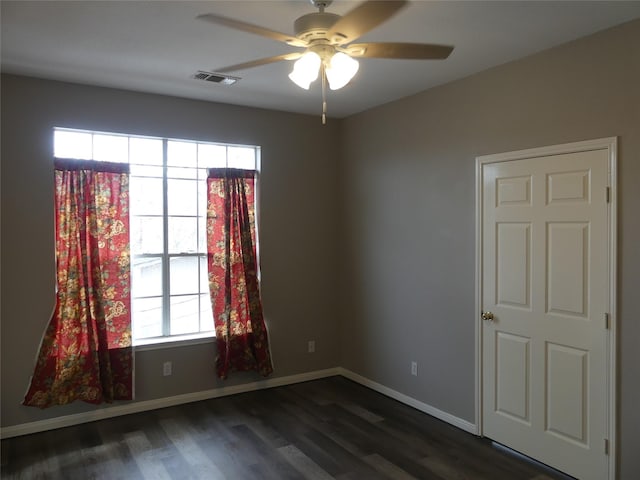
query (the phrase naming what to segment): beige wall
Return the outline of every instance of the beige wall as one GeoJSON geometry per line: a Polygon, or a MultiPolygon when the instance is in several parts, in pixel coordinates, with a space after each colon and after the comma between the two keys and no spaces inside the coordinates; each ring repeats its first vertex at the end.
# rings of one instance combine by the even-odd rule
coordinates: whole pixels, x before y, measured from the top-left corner
{"type": "MultiPolygon", "coordinates": [[[[262,151],[261,197],[261,260],[264,309],[270,335],[276,377],[334,367],[338,364],[335,278],[336,273],[336,157],[339,121],[332,121],[324,128],[317,117],[246,108],[4,75],[2,79],[2,191],[2,230],[1,255],[2,267],[1,422],[3,427],[95,409],[81,402],[67,406],[41,410],[19,405],[28,385],[40,339],[53,309],[54,291],[52,128],[58,126],[199,140],[261,145],[262,151]],[[316,354],[307,354],[307,340],[316,340],[316,354]]],[[[258,379],[250,374],[237,375],[225,382],[216,382],[213,364],[215,355],[213,344],[138,352],[136,356],[136,386],[137,400],[147,400],[199,391],[258,379]],[[165,359],[173,361],[173,376],[162,377],[162,363],[165,359]]]]}
{"type": "Polygon", "coordinates": [[[475,178],[475,156],[610,136],[619,137],[619,258],[618,262],[619,390],[621,480],[640,478],[640,294],[640,116],[640,20],[348,118],[342,128],[345,186],[342,201],[347,242],[342,261],[350,268],[345,276],[343,302],[348,321],[343,323],[342,365],[364,376],[461,418],[474,421],[474,358],[475,178]],[[410,360],[418,361],[418,378],[410,376],[410,360]]]}

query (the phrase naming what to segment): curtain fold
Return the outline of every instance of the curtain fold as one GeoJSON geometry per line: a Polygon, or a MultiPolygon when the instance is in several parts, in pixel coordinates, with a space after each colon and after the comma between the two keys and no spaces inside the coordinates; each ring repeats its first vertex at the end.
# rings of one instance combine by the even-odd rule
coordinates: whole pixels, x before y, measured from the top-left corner
{"type": "Polygon", "coordinates": [[[255,207],[255,171],[231,169],[209,169],[207,181],[207,241],[209,282],[217,345],[217,375],[224,380],[231,371],[256,371],[264,376],[271,374],[273,370],[269,348],[267,331],[263,316],[258,277],[256,250],[255,207]]]}
{"type": "Polygon", "coordinates": [[[129,215],[129,165],[91,161],[65,160],[55,159],[55,224],[57,279],[56,306],[43,338],[31,383],[23,404],[43,408],[79,400],[95,404],[133,398],[133,355],[131,337],[130,290],[129,215]]]}

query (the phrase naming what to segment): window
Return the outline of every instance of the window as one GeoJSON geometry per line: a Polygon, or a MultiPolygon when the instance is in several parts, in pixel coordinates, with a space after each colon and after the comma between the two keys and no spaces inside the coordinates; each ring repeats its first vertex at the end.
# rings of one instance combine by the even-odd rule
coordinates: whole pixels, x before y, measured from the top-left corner
{"type": "Polygon", "coordinates": [[[260,147],[206,143],[190,141],[73,130],[56,128],[54,132],[54,157],[130,163],[130,233],[133,337],[135,343],[151,343],[172,337],[214,336],[213,318],[208,286],[206,232],[206,181],[208,168],[230,168],[258,170],[260,147]]]}

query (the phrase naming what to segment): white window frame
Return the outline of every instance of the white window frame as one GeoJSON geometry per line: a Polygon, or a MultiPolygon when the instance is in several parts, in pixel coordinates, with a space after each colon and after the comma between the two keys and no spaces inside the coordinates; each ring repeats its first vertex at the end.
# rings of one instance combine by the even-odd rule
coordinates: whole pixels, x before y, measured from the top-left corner
{"type": "MultiPolygon", "coordinates": [[[[234,148],[253,149],[254,155],[252,169],[259,173],[260,165],[260,146],[231,144],[139,135],[54,127],[54,155],[56,155],[56,132],[69,132],[91,136],[91,153],[87,152],[76,157],[62,156],[60,158],[106,161],[102,152],[96,151],[94,139],[95,135],[104,135],[127,138],[127,158],[125,163],[129,163],[131,150],[130,138],[162,141],[162,177],[137,174],[132,170],[129,178],[162,178],[162,253],[131,253],[132,279],[133,285],[133,266],[135,258],[161,258],[162,280],[161,295],[141,296],[134,297],[132,284],[132,336],[134,331],[135,313],[133,309],[134,299],[147,298],[162,298],[162,313],[161,326],[162,332],[160,336],[133,338],[133,346],[142,346],[146,349],[161,348],[170,342],[189,343],[202,343],[211,341],[216,336],[211,319],[212,330],[202,330],[202,308],[199,303],[198,332],[178,334],[171,334],[171,299],[176,297],[198,295],[198,302],[209,300],[208,284],[204,289],[200,281],[200,269],[204,258],[206,267],[206,245],[204,253],[200,247],[194,252],[169,252],[169,219],[182,216],[169,214],[169,181],[182,178],[170,176],[169,170],[176,165],[169,165],[169,142],[177,142],[187,144],[195,144],[196,152],[196,166],[180,166],[176,168],[194,168],[199,186],[203,180],[202,170],[214,166],[199,166],[198,161],[198,150],[201,145],[208,146],[225,147],[225,165],[215,165],[220,168],[244,168],[241,166],[229,165],[229,151],[234,148]],[[170,286],[170,263],[172,258],[193,257],[198,259],[198,293],[178,294],[171,295],[170,286]]],[[[256,204],[256,243],[258,238],[258,182],[256,182],[255,196],[256,204]]],[[[198,205],[195,218],[199,229],[202,225],[197,219],[201,216],[200,205],[198,205]]],[[[131,225],[136,217],[149,217],[149,215],[134,215],[130,212],[131,225]]],[[[203,178],[206,186],[206,172],[203,178]]],[[[191,214],[184,218],[194,218],[191,214]]],[[[203,215],[206,219],[206,210],[203,215]]],[[[258,279],[260,275],[258,266],[258,279]]]]}

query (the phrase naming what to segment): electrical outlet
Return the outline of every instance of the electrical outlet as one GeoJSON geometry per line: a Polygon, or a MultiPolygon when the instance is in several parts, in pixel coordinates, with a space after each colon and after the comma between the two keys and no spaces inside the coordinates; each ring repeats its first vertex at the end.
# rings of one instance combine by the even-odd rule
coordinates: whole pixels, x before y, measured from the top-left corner
{"type": "Polygon", "coordinates": [[[416,376],[417,376],[417,362],[413,361],[411,363],[411,375],[416,376]]]}
{"type": "Polygon", "coordinates": [[[314,353],[315,351],[315,342],[314,340],[310,340],[309,342],[308,340],[308,353],[314,353]]]}
{"type": "Polygon", "coordinates": [[[167,361],[163,363],[163,376],[168,376],[172,375],[172,363],[171,361],[167,361]]]}

